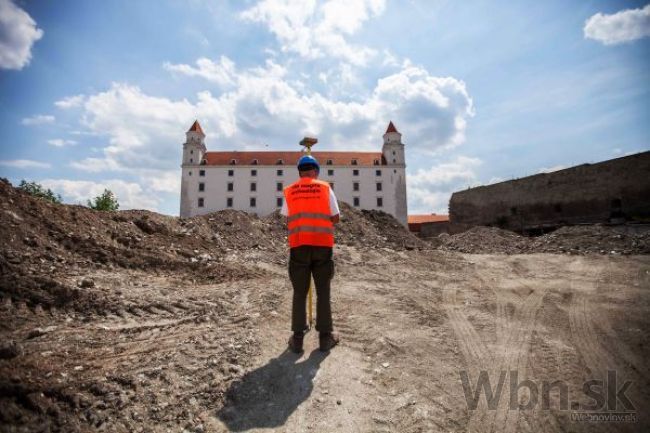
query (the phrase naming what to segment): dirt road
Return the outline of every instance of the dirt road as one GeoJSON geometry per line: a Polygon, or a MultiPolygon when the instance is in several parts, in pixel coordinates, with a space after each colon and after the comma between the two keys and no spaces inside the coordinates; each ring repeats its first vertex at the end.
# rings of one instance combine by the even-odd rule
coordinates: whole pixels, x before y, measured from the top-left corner
{"type": "Polygon", "coordinates": [[[333,285],[334,319],[343,343],[329,354],[318,353],[316,334],[308,333],[304,356],[285,352],[290,306],[290,291],[283,260],[268,260],[263,252],[231,253],[224,258],[224,265],[247,262],[246,273],[254,276],[217,284],[197,283],[170,275],[151,275],[135,270],[100,271],[68,276],[72,280],[91,278],[95,286],[89,289],[107,300],[88,314],[4,302],[2,316],[11,318],[12,329],[3,329],[3,336],[16,342],[17,357],[1,361],[4,431],[31,431],[46,426],[55,431],[289,431],[389,431],[393,432],[450,431],[500,432],[505,431],[649,431],[650,383],[648,333],[650,318],[650,256],[468,255],[437,251],[362,250],[344,245],[336,249],[337,272],[333,285]],[[616,400],[618,413],[630,408],[638,419],[634,423],[576,421],[571,419],[593,400],[581,390],[586,380],[611,380],[608,370],[617,372],[617,390],[628,380],[633,384],[616,400]],[[503,370],[502,394],[488,405],[483,393],[473,411],[468,408],[482,371],[494,392],[503,370]],[[538,403],[523,411],[509,406],[528,403],[529,387],[521,386],[511,402],[510,389],[514,374],[514,386],[528,380],[537,390],[538,403]],[[560,384],[550,392],[549,409],[543,408],[543,382],[566,384],[569,407],[561,409],[560,384]],[[462,380],[465,373],[469,388],[467,397],[462,380]],[[634,408],[623,405],[626,396],[634,408]]]}

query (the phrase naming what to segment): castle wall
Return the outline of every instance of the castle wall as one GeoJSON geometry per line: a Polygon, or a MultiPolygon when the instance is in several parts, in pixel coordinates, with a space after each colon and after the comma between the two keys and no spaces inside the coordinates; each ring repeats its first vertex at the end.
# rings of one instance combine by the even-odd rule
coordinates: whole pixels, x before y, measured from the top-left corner
{"type": "Polygon", "coordinates": [[[605,222],[622,214],[629,219],[650,220],[650,151],[638,154],[592,164],[585,164],[549,173],[539,174],[523,178],[456,192],[452,195],[449,207],[450,221],[457,229],[478,225],[492,225],[519,231],[523,231],[541,227],[568,224],[605,222]]]}

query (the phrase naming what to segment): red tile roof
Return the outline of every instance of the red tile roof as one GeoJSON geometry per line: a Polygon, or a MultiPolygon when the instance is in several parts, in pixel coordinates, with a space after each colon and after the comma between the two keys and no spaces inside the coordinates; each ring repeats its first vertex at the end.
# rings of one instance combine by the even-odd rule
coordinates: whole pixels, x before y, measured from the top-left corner
{"type": "Polygon", "coordinates": [[[188,131],[188,132],[192,131],[194,132],[198,132],[204,135],[205,135],[197,119],[195,121],[192,125],[188,131]]]}
{"type": "MultiPolygon", "coordinates": [[[[257,165],[279,165],[277,161],[282,160],[282,164],[287,165],[295,166],[299,158],[306,153],[298,151],[207,151],[204,156],[207,165],[230,165],[232,159],[236,160],[236,165],[253,165],[253,161],[257,159],[257,165]]],[[[380,164],[384,164],[383,156],[381,152],[356,152],[316,151],[311,153],[319,162],[323,166],[328,165],[326,160],[331,160],[333,165],[341,165],[352,166],[352,160],[357,160],[357,166],[371,166],[375,165],[374,161],[378,160],[380,164]]]]}
{"type": "Polygon", "coordinates": [[[425,214],[421,214],[419,215],[408,215],[408,223],[411,224],[434,223],[441,222],[445,222],[449,221],[449,215],[425,214]]]}
{"type": "Polygon", "coordinates": [[[392,121],[390,121],[388,127],[386,131],[386,133],[397,132],[398,132],[392,121]]]}

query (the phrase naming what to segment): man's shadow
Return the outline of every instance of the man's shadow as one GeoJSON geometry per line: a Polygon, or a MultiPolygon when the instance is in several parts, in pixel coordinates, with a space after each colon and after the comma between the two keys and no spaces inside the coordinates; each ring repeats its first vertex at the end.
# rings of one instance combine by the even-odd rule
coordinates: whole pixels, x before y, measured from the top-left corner
{"type": "Polygon", "coordinates": [[[217,416],[224,422],[231,431],[243,431],[254,428],[269,428],[282,426],[301,403],[307,399],[313,390],[313,381],[321,364],[328,355],[328,352],[312,351],[307,359],[301,362],[296,362],[300,357],[286,350],[279,356],[271,360],[265,365],[244,375],[240,380],[233,382],[226,392],[226,401],[224,407],[217,412],[217,416]]]}

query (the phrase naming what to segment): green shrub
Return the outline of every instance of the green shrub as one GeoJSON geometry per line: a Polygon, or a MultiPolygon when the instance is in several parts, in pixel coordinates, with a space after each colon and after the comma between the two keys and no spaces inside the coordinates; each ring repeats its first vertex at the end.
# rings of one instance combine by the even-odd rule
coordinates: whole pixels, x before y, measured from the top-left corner
{"type": "Polygon", "coordinates": [[[104,211],[115,211],[119,209],[119,204],[115,196],[111,190],[105,189],[103,193],[96,197],[92,201],[88,199],[88,207],[89,207],[95,210],[104,211]]]}
{"type": "Polygon", "coordinates": [[[35,197],[42,198],[53,203],[62,203],[62,199],[60,194],[55,194],[50,188],[46,189],[41,185],[35,182],[28,182],[25,180],[21,180],[18,189],[23,191],[35,197]]]}

